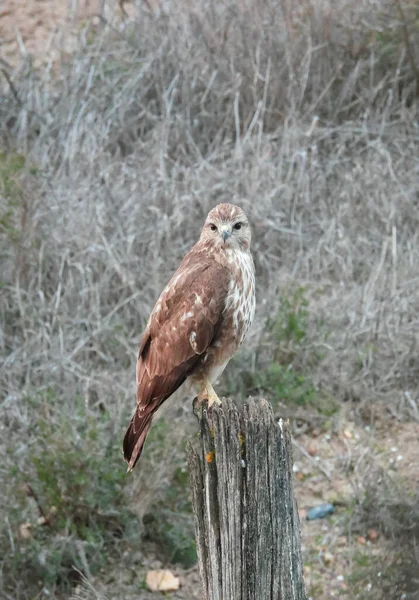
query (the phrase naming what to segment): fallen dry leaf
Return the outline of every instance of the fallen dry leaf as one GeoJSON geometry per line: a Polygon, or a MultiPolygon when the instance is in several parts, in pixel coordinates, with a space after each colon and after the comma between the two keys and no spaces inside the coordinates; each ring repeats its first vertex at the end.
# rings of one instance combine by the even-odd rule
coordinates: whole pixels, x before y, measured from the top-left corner
{"type": "Polygon", "coordinates": [[[148,572],[146,578],[146,583],[150,591],[175,591],[179,589],[180,585],[180,581],[179,577],[174,576],[172,572],[168,570],[154,570],[148,572]]]}
{"type": "Polygon", "coordinates": [[[19,528],[20,537],[24,539],[27,539],[31,537],[31,524],[28,522],[27,522],[20,525],[19,528]]]}

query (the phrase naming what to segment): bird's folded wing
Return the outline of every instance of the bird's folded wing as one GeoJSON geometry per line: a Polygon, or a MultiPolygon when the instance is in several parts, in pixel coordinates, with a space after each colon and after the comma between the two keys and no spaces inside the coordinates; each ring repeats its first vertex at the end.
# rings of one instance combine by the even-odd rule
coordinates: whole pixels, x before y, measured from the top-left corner
{"type": "Polygon", "coordinates": [[[200,357],[211,343],[221,323],[230,279],[228,270],[214,260],[207,257],[202,253],[192,252],[187,255],[159,298],[151,315],[141,344],[137,366],[137,394],[138,410],[144,410],[152,405],[159,404],[173,393],[193,370],[200,357]]]}

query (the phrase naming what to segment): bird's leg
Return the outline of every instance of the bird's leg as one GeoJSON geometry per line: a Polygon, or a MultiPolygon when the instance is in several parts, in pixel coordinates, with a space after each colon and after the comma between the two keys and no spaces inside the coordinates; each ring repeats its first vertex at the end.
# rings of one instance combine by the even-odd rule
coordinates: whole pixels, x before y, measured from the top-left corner
{"type": "Polygon", "coordinates": [[[211,383],[208,379],[204,379],[200,385],[200,390],[198,396],[198,405],[201,405],[204,401],[208,401],[208,409],[214,404],[221,405],[221,401],[214,390],[211,383]]]}

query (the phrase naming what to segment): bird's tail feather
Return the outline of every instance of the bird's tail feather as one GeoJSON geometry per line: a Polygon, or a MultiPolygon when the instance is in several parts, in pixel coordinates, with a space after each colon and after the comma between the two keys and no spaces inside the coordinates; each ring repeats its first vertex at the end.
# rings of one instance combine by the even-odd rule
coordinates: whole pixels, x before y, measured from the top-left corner
{"type": "Polygon", "coordinates": [[[143,415],[137,411],[132,418],[124,438],[123,445],[124,458],[128,464],[128,472],[132,470],[141,455],[144,444],[152,422],[154,411],[150,411],[143,415]]]}

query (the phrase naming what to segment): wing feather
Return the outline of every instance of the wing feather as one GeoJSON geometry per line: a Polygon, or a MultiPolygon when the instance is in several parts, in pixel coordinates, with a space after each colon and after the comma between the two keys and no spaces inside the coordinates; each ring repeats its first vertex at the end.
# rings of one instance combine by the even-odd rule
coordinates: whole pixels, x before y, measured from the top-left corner
{"type": "Polygon", "coordinates": [[[228,270],[215,261],[201,254],[197,256],[191,255],[186,257],[159,298],[149,320],[140,349],[137,366],[138,404],[147,403],[142,386],[146,371],[149,379],[159,376],[168,377],[174,369],[182,372],[191,366],[189,359],[196,358],[207,349],[213,339],[215,330],[223,312],[230,278],[228,270]]]}
{"type": "Polygon", "coordinates": [[[221,324],[230,277],[227,269],[201,252],[192,250],[182,261],[180,266],[160,296],[152,312],[141,342],[137,366],[137,409],[124,440],[124,454],[131,470],[141,454],[146,435],[151,425],[152,415],[165,400],[174,393],[191,373],[203,354],[210,345],[221,324]]]}

